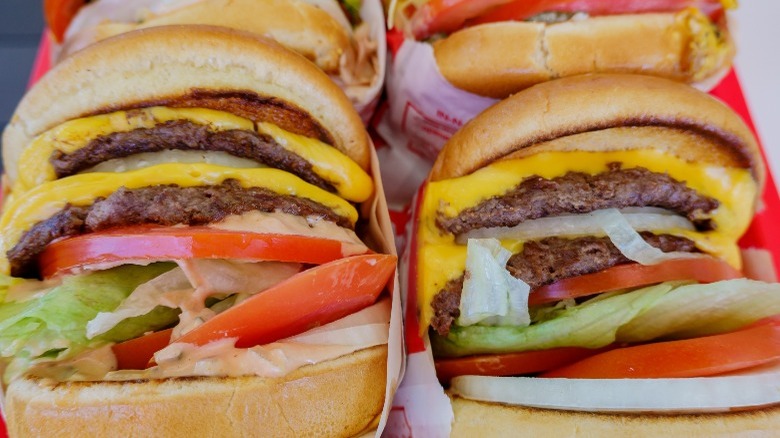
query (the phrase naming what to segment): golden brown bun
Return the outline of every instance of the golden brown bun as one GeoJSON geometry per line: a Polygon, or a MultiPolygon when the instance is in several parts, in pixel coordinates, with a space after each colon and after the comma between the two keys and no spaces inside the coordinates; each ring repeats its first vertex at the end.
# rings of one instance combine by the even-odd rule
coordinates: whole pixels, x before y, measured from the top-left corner
{"type": "Polygon", "coordinates": [[[304,367],[282,378],[239,377],[229,378],[184,378],[155,381],[106,382],[98,383],[84,382],[62,383],[51,388],[31,379],[15,380],[8,388],[4,412],[10,436],[72,437],[99,436],[179,436],[184,437],[207,436],[267,436],[272,437],[353,436],[368,427],[381,412],[385,393],[387,345],[363,350],[331,361],[304,367]]]}
{"type": "Polygon", "coordinates": [[[716,51],[712,44],[704,44],[711,38],[702,31],[701,16],[690,11],[678,13],[655,13],[597,17],[552,24],[525,22],[500,22],[466,28],[434,43],[434,54],[441,73],[454,86],[473,93],[496,98],[503,98],[537,83],[556,78],[588,73],[631,73],[655,75],[689,83],[698,82],[715,75],[730,65],[735,50],[724,25],[719,30],[721,34],[714,39],[721,41],[716,51]]]}
{"type": "MultiPolygon", "coordinates": [[[[163,26],[126,33],[100,42],[69,57],[44,76],[23,98],[3,135],[3,157],[9,177],[14,180],[17,172],[16,164],[21,153],[35,136],[65,121],[86,115],[154,104],[165,104],[181,96],[209,92],[255,96],[263,105],[252,118],[254,107],[233,104],[243,111],[240,115],[259,121],[264,119],[272,121],[290,114],[311,119],[314,125],[321,126],[332,139],[332,144],[367,170],[369,163],[369,140],[361,120],[342,90],[308,60],[267,40],[252,34],[211,26],[163,26]]],[[[196,99],[188,104],[198,106],[196,99]]]]}
{"type": "Polygon", "coordinates": [[[551,150],[611,150],[642,147],[660,147],[691,161],[702,159],[714,164],[732,167],[750,168],[760,185],[764,180],[765,171],[756,139],[741,118],[726,105],[705,93],[683,84],[651,76],[617,74],[594,74],[565,78],[536,85],[492,106],[465,125],[445,145],[434,165],[431,175],[433,181],[466,175],[497,160],[551,150]],[[631,127],[654,127],[636,131],[631,127]],[[669,131],[669,137],[662,131],[669,131]],[[590,133],[579,138],[582,133],[590,133]]]}
{"type": "Polygon", "coordinates": [[[104,23],[95,28],[97,41],[132,30],[164,25],[185,24],[200,24],[222,26],[254,33],[272,38],[284,46],[301,54],[324,70],[333,73],[338,72],[341,55],[350,49],[350,37],[349,32],[324,10],[302,1],[294,0],[203,0],[158,16],[154,16],[141,23],[104,23]]]}
{"type": "Polygon", "coordinates": [[[780,428],[780,405],[764,409],[717,414],[681,415],[640,415],[576,412],[529,408],[480,402],[454,397],[452,401],[455,419],[451,437],[491,436],[570,437],[586,438],[591,437],[679,437],[776,436],[780,428]]]}

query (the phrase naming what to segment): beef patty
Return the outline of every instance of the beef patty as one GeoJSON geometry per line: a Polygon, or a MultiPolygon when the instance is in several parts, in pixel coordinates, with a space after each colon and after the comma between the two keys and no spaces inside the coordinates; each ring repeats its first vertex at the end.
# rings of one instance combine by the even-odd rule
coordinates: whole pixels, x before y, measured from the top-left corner
{"type": "Polygon", "coordinates": [[[69,176],[111,159],[125,157],[142,152],[157,152],[172,149],[178,150],[221,151],[238,157],[247,158],[295,174],[310,183],[331,192],[335,191],[333,185],[316,174],[313,170],[311,163],[298,155],[285,149],[269,136],[252,131],[238,130],[212,131],[206,126],[183,120],[167,121],[152,128],[141,128],[125,132],[116,132],[93,139],[83,148],[69,154],[55,151],[49,159],[58,178],[69,176]]]}
{"type": "Polygon", "coordinates": [[[699,231],[712,230],[710,213],[720,205],[717,200],[702,195],[666,174],[655,173],[643,168],[622,169],[620,163],[611,163],[607,171],[596,175],[574,172],[549,180],[534,176],[526,179],[516,187],[503,195],[491,198],[473,207],[464,210],[454,218],[445,217],[440,213],[437,219],[437,225],[448,233],[459,235],[478,228],[511,227],[528,220],[571,213],[585,213],[608,208],[645,207],[660,207],[677,213],[688,218],[699,231]]]}
{"type": "MultiPolygon", "coordinates": [[[[506,267],[512,276],[522,280],[530,285],[532,290],[562,279],[593,273],[617,265],[631,262],[612,243],[608,237],[595,237],[589,236],[572,239],[551,237],[536,241],[525,242],[522,253],[514,254],[509,260],[506,267]]],[[[434,314],[431,325],[440,335],[445,336],[449,333],[450,327],[460,315],[459,308],[464,276],[450,281],[434,297],[432,303],[434,314]]],[[[655,235],[645,232],[642,236],[649,244],[666,252],[682,251],[687,252],[697,252],[694,242],[686,238],[668,235],[655,235]]]]}
{"type": "Polygon", "coordinates": [[[92,205],[81,207],[69,205],[48,219],[40,222],[24,233],[19,241],[7,254],[11,268],[11,275],[18,277],[34,277],[38,276],[37,258],[47,245],[54,240],[106,229],[127,226],[149,224],[167,226],[180,224],[189,225],[203,225],[219,221],[227,216],[240,214],[251,211],[271,212],[276,211],[301,216],[316,216],[350,229],[352,225],[347,218],[339,216],[329,208],[308,199],[287,195],[281,195],[263,188],[244,188],[235,180],[228,180],[218,186],[180,187],[174,185],[154,186],[130,190],[123,187],[106,198],[99,198],[92,205]]]}

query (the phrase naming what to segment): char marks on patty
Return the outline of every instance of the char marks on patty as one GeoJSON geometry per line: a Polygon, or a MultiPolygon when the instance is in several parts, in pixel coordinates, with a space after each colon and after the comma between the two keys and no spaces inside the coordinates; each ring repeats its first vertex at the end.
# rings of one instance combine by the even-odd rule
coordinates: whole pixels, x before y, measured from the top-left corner
{"type": "Polygon", "coordinates": [[[585,213],[608,208],[645,207],[661,207],[688,218],[698,230],[712,230],[710,213],[718,207],[719,201],[702,195],[666,174],[655,173],[641,167],[622,169],[620,163],[610,163],[607,171],[596,175],[574,172],[549,180],[536,176],[528,177],[516,187],[502,195],[485,200],[476,206],[465,209],[457,217],[449,218],[439,213],[436,220],[438,226],[450,234],[459,235],[478,228],[511,227],[528,220],[559,215],[585,213]]]}
{"type": "MultiPolygon", "coordinates": [[[[512,276],[522,280],[530,285],[532,290],[559,280],[601,271],[610,267],[631,262],[612,243],[608,237],[599,237],[587,236],[573,239],[550,237],[541,240],[525,242],[522,253],[514,254],[509,260],[506,267],[512,276]]],[[[432,304],[434,312],[431,325],[440,335],[445,336],[449,333],[450,327],[460,315],[459,308],[464,278],[462,276],[449,282],[433,297],[432,304]]],[[[642,236],[649,244],[666,252],[697,252],[694,243],[687,238],[669,235],[656,235],[643,231],[642,236]]]]}
{"type": "Polygon", "coordinates": [[[278,144],[269,136],[250,131],[240,130],[212,131],[206,126],[182,120],[164,122],[152,128],[141,128],[125,132],[117,132],[95,138],[86,146],[70,154],[55,151],[50,160],[58,178],[69,176],[111,159],[125,157],[142,152],[157,152],[172,149],[181,150],[222,151],[238,157],[253,159],[258,162],[293,173],[308,182],[331,192],[335,190],[332,184],[324,180],[313,171],[312,164],[300,156],[285,149],[278,144]]]}
{"type": "Polygon", "coordinates": [[[36,261],[38,256],[48,244],[57,239],[113,228],[146,224],[168,226],[181,224],[195,226],[218,222],[230,215],[237,215],[252,211],[272,212],[276,211],[304,217],[315,216],[347,228],[352,227],[348,219],[340,216],[327,207],[305,198],[279,194],[263,188],[244,188],[235,180],[228,180],[219,185],[211,186],[181,187],[174,185],[154,186],[130,190],[123,187],[104,199],[97,199],[92,206],[77,207],[69,205],[48,219],[36,224],[22,236],[20,240],[7,254],[11,267],[11,275],[18,277],[34,277],[38,275],[36,261]]]}
{"type": "Polygon", "coordinates": [[[251,120],[256,123],[263,122],[271,123],[289,132],[317,139],[329,145],[335,145],[335,141],[332,135],[316,120],[306,111],[276,97],[269,97],[246,91],[228,91],[197,89],[191,89],[189,93],[181,96],[162,97],[152,101],[143,101],[99,108],[90,113],[81,115],[83,117],[113,112],[121,110],[129,110],[157,106],[165,106],[173,108],[204,108],[227,112],[251,120]]]}

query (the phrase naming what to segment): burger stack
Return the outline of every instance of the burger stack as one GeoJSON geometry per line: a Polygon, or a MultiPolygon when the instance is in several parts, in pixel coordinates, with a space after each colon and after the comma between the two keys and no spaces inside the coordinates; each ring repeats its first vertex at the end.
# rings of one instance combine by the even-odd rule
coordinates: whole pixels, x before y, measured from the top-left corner
{"type": "Polygon", "coordinates": [[[397,379],[400,348],[391,334],[391,290],[396,261],[370,140],[349,99],[329,77],[306,59],[270,41],[247,33],[209,26],[164,26],[124,33],[97,43],[63,60],[26,94],[2,136],[6,191],[0,223],[3,301],[0,310],[5,419],[12,436],[96,436],[116,434],[245,436],[260,430],[271,436],[351,435],[377,427],[397,379]]]}
{"type": "Polygon", "coordinates": [[[737,242],[751,222],[765,173],[756,141],[743,121],[724,104],[693,88],[664,79],[634,75],[588,75],[552,81],[529,88],[488,109],[452,137],[438,157],[419,203],[409,288],[419,307],[419,333],[429,332],[438,377],[450,390],[454,411],[453,434],[496,433],[522,426],[531,435],[586,433],[593,436],[617,433],[626,436],[662,433],[708,436],[715,433],[776,430],[778,413],[780,397],[773,384],[780,375],[774,367],[780,359],[780,284],[745,279],[737,242]]]}

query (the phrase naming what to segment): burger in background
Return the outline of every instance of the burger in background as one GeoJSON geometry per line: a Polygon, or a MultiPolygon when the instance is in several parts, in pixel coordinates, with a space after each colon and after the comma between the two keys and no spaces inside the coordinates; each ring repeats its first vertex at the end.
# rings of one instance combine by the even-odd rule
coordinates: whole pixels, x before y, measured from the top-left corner
{"type": "Polygon", "coordinates": [[[431,43],[438,68],[446,80],[458,88],[483,96],[502,98],[534,84],[556,78],[588,73],[638,73],[664,77],[688,83],[713,82],[725,73],[733,58],[734,48],[730,38],[724,9],[736,7],[736,2],[716,0],[670,1],[665,0],[612,2],[581,0],[501,0],[486,1],[396,0],[389,3],[389,13],[393,25],[408,38],[431,43]]]}
{"type": "Polygon", "coordinates": [[[0,322],[5,394],[4,413],[11,435],[105,435],[121,430],[139,435],[247,434],[261,429],[271,435],[353,435],[378,426],[398,380],[401,348],[392,330],[399,330],[397,318],[391,325],[392,291],[395,256],[375,158],[361,120],[342,91],[310,62],[272,42],[246,33],[210,26],[165,26],[126,33],[95,44],[62,61],[26,94],[2,137],[10,193],[5,199],[0,224],[3,264],[0,322]]]}
{"type": "Polygon", "coordinates": [[[489,108],[453,136],[438,157],[420,199],[408,279],[409,295],[418,302],[420,335],[429,334],[439,380],[448,385],[455,415],[453,434],[504,433],[522,427],[528,434],[643,434],[662,433],[706,435],[776,429],[779,397],[775,384],[780,360],[780,285],[741,278],[741,260],[737,242],[752,219],[765,176],[757,143],[741,119],[722,103],[693,88],[664,79],[645,76],[604,74],[572,77],[536,85],[489,108]]]}
{"type": "Polygon", "coordinates": [[[316,64],[343,88],[366,121],[370,115],[383,84],[385,49],[377,42],[385,40],[383,13],[380,2],[376,0],[221,0],[145,0],[137,1],[109,0],[44,0],[44,16],[58,45],[54,53],[54,61],[58,62],[76,51],[105,38],[133,30],[165,25],[186,24],[198,24],[222,26],[254,33],[274,39],[287,48],[297,52],[316,64]]]}

